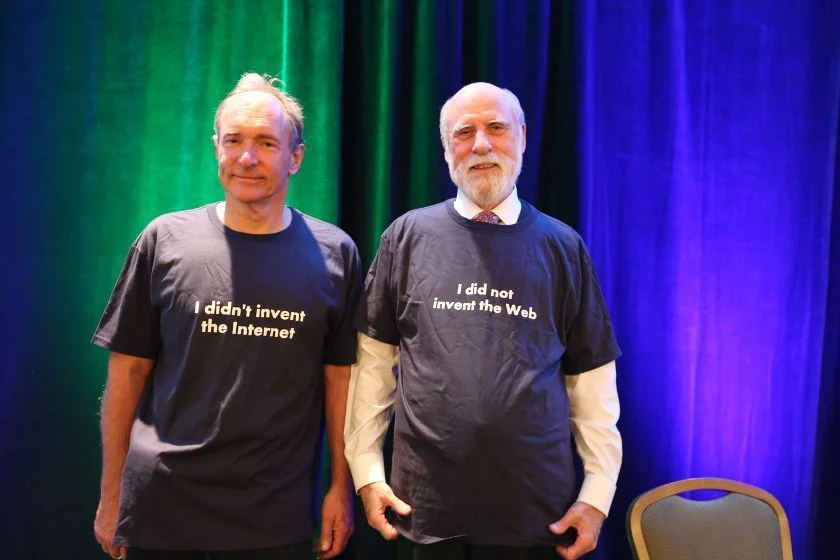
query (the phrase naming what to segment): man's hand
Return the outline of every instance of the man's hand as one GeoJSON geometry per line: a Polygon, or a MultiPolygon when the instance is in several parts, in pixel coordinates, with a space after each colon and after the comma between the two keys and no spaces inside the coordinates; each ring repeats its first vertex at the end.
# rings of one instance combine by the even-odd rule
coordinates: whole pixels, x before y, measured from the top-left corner
{"type": "Polygon", "coordinates": [[[318,545],[318,558],[323,559],[332,558],[340,554],[346,546],[354,528],[352,492],[346,485],[333,485],[325,495],[322,505],[321,515],[322,519],[321,528],[321,533],[318,545]]]}
{"type": "Polygon", "coordinates": [[[557,554],[566,560],[576,560],[585,554],[595,549],[605,516],[602,512],[590,505],[583,502],[575,502],[561,519],[548,526],[551,532],[558,535],[567,531],[571,526],[577,530],[577,539],[569,545],[556,547],[557,554]]]}
{"type": "Polygon", "coordinates": [[[396,538],[398,533],[395,527],[389,523],[385,515],[387,509],[390,508],[399,515],[407,515],[411,513],[411,507],[395,496],[391,488],[384,482],[375,482],[361,488],[358,493],[362,499],[368,524],[379,532],[387,540],[392,540],[396,538]]]}
{"type": "Polygon", "coordinates": [[[94,531],[96,539],[104,551],[113,558],[121,557],[125,558],[125,548],[113,545],[113,541],[115,533],[118,513],[118,500],[109,500],[101,499],[97,509],[94,525],[94,531]]]}

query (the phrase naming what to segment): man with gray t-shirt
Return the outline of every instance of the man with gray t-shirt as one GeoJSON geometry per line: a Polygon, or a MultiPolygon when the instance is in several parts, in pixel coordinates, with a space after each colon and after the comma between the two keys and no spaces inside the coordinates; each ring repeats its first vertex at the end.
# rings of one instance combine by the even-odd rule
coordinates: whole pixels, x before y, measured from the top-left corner
{"type": "Polygon", "coordinates": [[[94,525],[96,539],[108,554],[128,560],[310,560],[319,445],[323,417],[329,442],[332,482],[320,509],[321,534],[316,546],[322,559],[334,557],[344,548],[352,531],[352,490],[343,448],[343,426],[350,370],[356,354],[356,335],[351,319],[362,283],[356,246],[342,230],[285,206],[290,177],[300,169],[304,154],[302,111],[296,100],[259,74],[246,74],[217,109],[213,140],[225,201],[200,208],[163,215],[151,222],[135,241],[92,342],[111,351],[101,422],[103,453],[101,495],[94,525]]]}
{"type": "Polygon", "coordinates": [[[414,560],[527,559],[562,557],[573,560],[593,549],[613,498],[621,457],[621,439],[615,425],[619,414],[614,361],[620,354],[592,264],[582,240],[570,227],[518,199],[515,186],[525,147],[525,118],[515,95],[485,82],[461,88],[441,109],[441,137],[451,176],[458,189],[457,198],[401,216],[382,235],[379,250],[367,276],[363,301],[355,323],[360,332],[358,365],[353,368],[345,434],[347,458],[370,524],[390,540],[400,534],[412,542],[414,560]],[[386,485],[381,447],[392,408],[395,414],[392,477],[386,485]],[[586,475],[577,492],[571,441],[574,436],[586,475]],[[399,360],[399,375],[392,373],[399,360]]]}

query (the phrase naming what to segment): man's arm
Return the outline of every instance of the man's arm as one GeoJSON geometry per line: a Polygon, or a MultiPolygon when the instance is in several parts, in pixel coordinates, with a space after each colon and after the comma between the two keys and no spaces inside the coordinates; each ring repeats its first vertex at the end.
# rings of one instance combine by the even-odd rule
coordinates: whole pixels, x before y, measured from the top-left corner
{"type": "Polygon", "coordinates": [[[398,347],[378,341],[360,333],[358,345],[358,362],[352,369],[351,386],[345,428],[345,452],[352,473],[355,486],[362,500],[369,525],[377,530],[388,540],[396,538],[398,531],[386,520],[385,513],[389,507],[404,516],[412,511],[409,506],[397,498],[385,481],[384,464],[382,446],[386,434],[395,397],[396,383],[394,371],[398,358],[398,347]]]}
{"type": "Polygon", "coordinates": [[[558,534],[565,532],[570,527],[575,527],[578,532],[578,539],[568,547],[558,547],[558,553],[568,560],[573,560],[595,548],[603,521],[609,512],[614,495],[622,458],[622,441],[616,425],[621,411],[617,394],[615,361],[576,376],[565,376],[570,412],[570,424],[584,469],[584,481],[576,503],[572,506],[563,518],[550,526],[550,530],[558,534]]]}
{"type": "Polygon", "coordinates": [[[121,550],[112,544],[116,527],[119,503],[121,478],[129,446],[131,430],[139,400],[154,366],[154,360],[112,352],[109,359],[106,386],[102,399],[100,424],[102,437],[103,458],[100,497],[94,524],[95,535],[103,550],[114,558],[123,554],[121,550]]]}
{"type": "Polygon", "coordinates": [[[576,376],[566,376],[566,384],[570,407],[570,422],[578,452],[584,468],[584,479],[578,500],[587,503],[607,516],[614,496],[622,459],[622,439],[617,427],[620,410],[616,384],[616,371],[615,362],[611,362],[603,366],[576,376]]]}
{"type": "Polygon", "coordinates": [[[322,526],[319,547],[319,557],[325,559],[337,556],[345,547],[353,531],[352,490],[349,469],[344,454],[344,423],[346,411],[350,376],[350,366],[323,365],[325,388],[325,414],[326,430],[329,449],[331,470],[331,485],[324,499],[322,507],[322,526]]]}

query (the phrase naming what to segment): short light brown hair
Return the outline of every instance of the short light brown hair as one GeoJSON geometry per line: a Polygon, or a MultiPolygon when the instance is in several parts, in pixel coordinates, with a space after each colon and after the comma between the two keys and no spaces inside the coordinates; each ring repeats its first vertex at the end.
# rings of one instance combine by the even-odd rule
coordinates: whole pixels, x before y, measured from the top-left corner
{"type": "Polygon", "coordinates": [[[261,75],[257,73],[252,72],[243,74],[234,89],[229,92],[219,105],[216,111],[214,121],[214,129],[217,135],[219,134],[219,125],[220,117],[228,100],[235,95],[248,92],[261,91],[269,94],[279,100],[292,127],[292,135],[290,146],[292,150],[303,143],[303,112],[301,106],[297,100],[278,86],[282,84],[281,79],[265,74],[261,75]]]}

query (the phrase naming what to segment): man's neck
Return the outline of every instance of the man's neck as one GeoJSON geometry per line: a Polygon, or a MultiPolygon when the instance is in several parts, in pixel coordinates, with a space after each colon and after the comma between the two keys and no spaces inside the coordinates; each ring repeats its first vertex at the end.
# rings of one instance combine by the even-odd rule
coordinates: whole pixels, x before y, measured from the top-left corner
{"type": "Polygon", "coordinates": [[[290,209],[282,202],[272,202],[268,204],[248,204],[227,200],[218,204],[216,208],[217,215],[222,223],[227,227],[235,231],[252,234],[269,234],[283,231],[291,222],[292,215],[290,209]]]}
{"type": "Polygon", "coordinates": [[[509,193],[499,201],[487,206],[480,205],[470,199],[466,193],[459,189],[456,196],[455,209],[460,215],[471,220],[480,210],[493,210],[506,225],[512,225],[517,222],[521,209],[521,204],[518,198],[515,184],[509,193]]]}
{"type": "Polygon", "coordinates": [[[482,204],[476,203],[477,206],[483,211],[491,211],[497,207],[504,199],[499,199],[501,200],[494,201],[491,203],[486,204],[482,204]]]}

